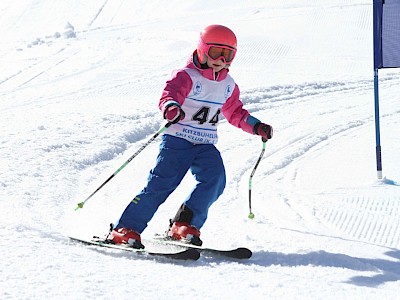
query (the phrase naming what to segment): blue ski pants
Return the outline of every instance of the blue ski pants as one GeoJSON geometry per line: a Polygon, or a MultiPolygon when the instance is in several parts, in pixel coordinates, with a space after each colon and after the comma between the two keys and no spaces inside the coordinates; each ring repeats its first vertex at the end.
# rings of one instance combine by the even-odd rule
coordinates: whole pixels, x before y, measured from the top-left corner
{"type": "Polygon", "coordinates": [[[165,134],[163,134],[160,149],[155,166],[150,172],[146,187],[131,201],[122,214],[117,224],[116,228],[124,227],[132,229],[140,233],[145,229],[158,208],[178,186],[189,169],[197,181],[196,185],[184,202],[184,203],[193,213],[193,217],[190,223],[198,229],[202,227],[207,218],[209,208],[218,198],[222,194],[226,184],[226,177],[224,165],[219,150],[212,144],[194,144],[184,139],[165,134]]]}

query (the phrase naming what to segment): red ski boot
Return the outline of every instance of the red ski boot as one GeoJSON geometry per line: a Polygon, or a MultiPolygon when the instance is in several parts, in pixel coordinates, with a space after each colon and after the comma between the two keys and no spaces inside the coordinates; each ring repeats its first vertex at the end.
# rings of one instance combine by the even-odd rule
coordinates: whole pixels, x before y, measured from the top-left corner
{"type": "Polygon", "coordinates": [[[186,222],[174,222],[171,226],[167,233],[168,236],[173,238],[184,243],[189,243],[197,246],[201,246],[202,242],[200,238],[200,232],[198,229],[186,222]]]}
{"type": "Polygon", "coordinates": [[[141,239],[140,234],[139,234],[132,230],[131,229],[122,227],[122,228],[113,229],[109,235],[107,239],[111,241],[116,244],[127,244],[132,247],[138,249],[144,249],[144,245],[141,243],[141,239]]]}

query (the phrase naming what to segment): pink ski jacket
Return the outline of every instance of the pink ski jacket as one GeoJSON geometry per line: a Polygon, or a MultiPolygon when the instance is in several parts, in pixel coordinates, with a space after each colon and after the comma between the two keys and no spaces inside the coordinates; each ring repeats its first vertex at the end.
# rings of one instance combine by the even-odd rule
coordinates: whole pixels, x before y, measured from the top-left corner
{"type": "Polygon", "coordinates": [[[232,78],[228,73],[229,69],[224,69],[215,74],[212,68],[202,69],[196,66],[197,56],[194,54],[185,67],[181,69],[174,71],[171,79],[167,81],[159,103],[159,108],[163,112],[168,105],[175,104],[179,105],[185,113],[185,118],[167,128],[164,134],[169,134],[175,136],[180,137],[197,144],[216,143],[218,139],[217,128],[218,123],[222,118],[226,118],[229,123],[249,133],[254,134],[253,130],[254,126],[259,120],[251,116],[247,110],[243,108],[243,104],[240,99],[240,93],[239,88],[232,78]]]}

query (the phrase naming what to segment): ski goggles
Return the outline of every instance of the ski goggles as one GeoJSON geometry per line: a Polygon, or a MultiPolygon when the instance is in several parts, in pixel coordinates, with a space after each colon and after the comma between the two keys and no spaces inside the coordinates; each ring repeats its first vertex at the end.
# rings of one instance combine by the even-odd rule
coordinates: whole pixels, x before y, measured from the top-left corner
{"type": "Polygon", "coordinates": [[[227,63],[231,62],[234,58],[236,54],[236,49],[233,48],[228,46],[223,45],[211,44],[207,44],[206,49],[207,56],[213,60],[217,60],[221,59],[227,63]]]}

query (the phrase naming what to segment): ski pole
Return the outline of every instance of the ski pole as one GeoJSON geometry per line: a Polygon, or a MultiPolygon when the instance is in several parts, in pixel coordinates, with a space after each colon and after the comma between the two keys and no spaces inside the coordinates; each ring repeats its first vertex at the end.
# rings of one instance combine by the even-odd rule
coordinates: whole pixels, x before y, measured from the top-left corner
{"type": "Polygon", "coordinates": [[[115,176],[127,165],[142,151],[150,144],[162,133],[173,123],[168,122],[157,132],[143,145],[120,167],[104,182],[91,194],[83,201],[77,204],[77,206],[75,209],[75,211],[83,207],[85,203],[115,176]]]}
{"type": "Polygon", "coordinates": [[[267,140],[264,138],[262,138],[263,145],[262,150],[258,159],[254,167],[249,179],[249,213],[248,218],[250,219],[254,219],[254,213],[252,212],[251,201],[252,180],[252,178],[263,156],[265,151],[266,145],[267,140]]]}

